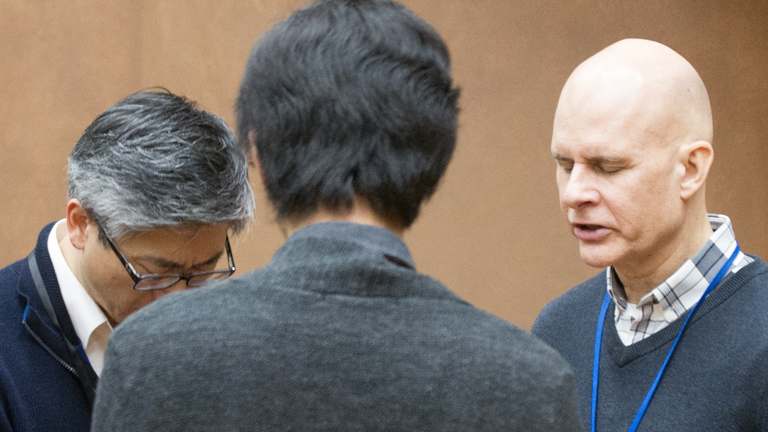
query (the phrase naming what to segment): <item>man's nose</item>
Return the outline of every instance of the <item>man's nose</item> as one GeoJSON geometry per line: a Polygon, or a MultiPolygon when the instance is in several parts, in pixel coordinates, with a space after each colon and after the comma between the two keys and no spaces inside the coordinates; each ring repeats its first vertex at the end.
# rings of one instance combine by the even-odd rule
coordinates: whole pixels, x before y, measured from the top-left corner
{"type": "Polygon", "coordinates": [[[600,198],[594,173],[587,167],[576,163],[569,174],[560,184],[560,200],[562,205],[575,209],[591,205],[595,205],[599,202],[600,198]]]}

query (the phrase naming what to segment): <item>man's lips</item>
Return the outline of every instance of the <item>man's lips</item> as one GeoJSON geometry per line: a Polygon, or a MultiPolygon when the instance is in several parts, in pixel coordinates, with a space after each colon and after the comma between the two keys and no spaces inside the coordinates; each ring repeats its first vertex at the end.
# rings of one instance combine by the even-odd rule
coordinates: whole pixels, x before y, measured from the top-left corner
{"type": "Polygon", "coordinates": [[[581,241],[597,241],[601,240],[609,234],[610,229],[602,225],[588,224],[572,223],[571,226],[573,235],[581,241]]]}

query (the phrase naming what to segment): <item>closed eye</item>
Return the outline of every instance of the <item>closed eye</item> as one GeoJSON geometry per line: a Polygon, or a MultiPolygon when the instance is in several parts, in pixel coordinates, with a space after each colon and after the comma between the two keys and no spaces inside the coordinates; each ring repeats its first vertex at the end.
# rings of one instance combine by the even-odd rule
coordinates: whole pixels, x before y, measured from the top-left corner
{"type": "Polygon", "coordinates": [[[623,166],[607,165],[596,165],[595,168],[596,171],[607,174],[611,174],[616,173],[620,171],[624,168],[623,166]]]}
{"type": "Polygon", "coordinates": [[[612,157],[607,157],[597,156],[599,157],[590,158],[589,163],[593,170],[598,173],[605,174],[612,174],[617,173],[628,167],[628,164],[626,160],[612,157]]]}
{"type": "Polygon", "coordinates": [[[162,275],[169,274],[178,274],[188,272],[193,272],[213,270],[215,266],[222,256],[223,251],[219,251],[204,262],[189,266],[184,265],[161,257],[143,257],[135,258],[136,264],[136,269],[141,274],[158,274],[162,275]],[[150,268],[158,269],[153,271],[150,268]],[[144,270],[143,272],[138,269],[144,270]]]}
{"type": "Polygon", "coordinates": [[[574,161],[570,159],[564,157],[560,155],[554,155],[554,157],[559,168],[563,169],[566,173],[570,173],[572,170],[574,165],[574,161]]]}

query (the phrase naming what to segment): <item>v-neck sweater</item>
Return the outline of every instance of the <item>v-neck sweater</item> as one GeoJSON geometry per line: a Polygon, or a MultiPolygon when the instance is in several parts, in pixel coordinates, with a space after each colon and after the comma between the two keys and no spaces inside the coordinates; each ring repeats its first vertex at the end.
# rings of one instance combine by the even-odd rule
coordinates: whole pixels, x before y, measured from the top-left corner
{"type": "MultiPolygon", "coordinates": [[[[755,261],[721,282],[708,296],[691,319],[684,333],[637,431],[675,430],[680,431],[768,431],[768,280],[768,265],[754,255],[755,261]]],[[[684,315],[664,329],[642,341],[626,347],[620,340],[614,325],[605,325],[602,339],[597,412],[597,431],[619,431],[628,429],[684,321],[684,315]]],[[[579,412],[583,427],[589,429],[594,343],[599,310],[605,293],[606,274],[602,272],[596,276],[572,289],[546,306],[535,322],[532,332],[560,352],[572,366],[575,375],[579,412]]],[[[613,317],[614,303],[609,306],[607,317],[613,317]]]]}

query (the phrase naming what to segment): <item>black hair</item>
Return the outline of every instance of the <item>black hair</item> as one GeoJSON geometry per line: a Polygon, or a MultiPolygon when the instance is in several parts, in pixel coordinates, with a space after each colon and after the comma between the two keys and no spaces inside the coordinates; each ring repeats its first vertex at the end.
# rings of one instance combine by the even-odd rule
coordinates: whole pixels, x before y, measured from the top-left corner
{"type": "Polygon", "coordinates": [[[449,54],[446,45],[431,26],[401,5],[390,0],[319,0],[296,12],[258,39],[248,60],[236,105],[240,143],[249,151],[249,132],[255,132],[258,158],[263,170],[267,192],[279,219],[301,220],[321,207],[331,210],[349,210],[357,197],[366,200],[376,215],[401,228],[408,228],[417,217],[421,204],[433,194],[455,149],[459,90],[452,85],[449,54]]]}

